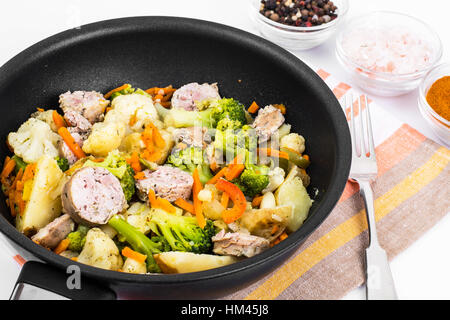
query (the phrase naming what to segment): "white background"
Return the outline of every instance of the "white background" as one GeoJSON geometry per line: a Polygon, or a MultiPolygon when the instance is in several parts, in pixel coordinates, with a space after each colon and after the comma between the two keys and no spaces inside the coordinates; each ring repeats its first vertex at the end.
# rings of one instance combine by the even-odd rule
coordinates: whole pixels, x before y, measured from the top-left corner
{"type": "MultiPolygon", "coordinates": [[[[41,0],[37,1],[14,0],[2,2],[2,7],[0,11],[0,66],[22,50],[39,41],[58,32],[87,23],[113,18],[132,16],[154,15],[183,16],[213,21],[229,25],[256,33],[248,19],[247,0],[148,0],[144,1],[130,0],[125,1],[107,0],[41,0]]],[[[448,214],[443,220],[408,249],[395,258],[391,265],[399,296],[403,299],[450,299],[450,253],[449,249],[450,239],[450,218],[448,214]]],[[[439,33],[444,45],[443,61],[449,61],[450,49],[450,38],[448,34],[450,27],[450,20],[449,16],[450,2],[442,0],[350,0],[350,8],[347,20],[373,10],[391,10],[411,14],[427,22],[439,33]]],[[[386,98],[372,97],[380,107],[384,108],[404,122],[408,123],[430,138],[435,138],[421,117],[417,108],[417,91],[399,98],[386,98]]],[[[351,83],[346,77],[334,56],[334,37],[325,44],[312,50],[295,53],[305,62],[322,68],[332,73],[336,78],[351,83]]],[[[0,251],[0,299],[8,299],[20,269],[6,252],[0,251]]],[[[345,299],[363,299],[365,294],[362,287],[348,294],[345,299]]]]}

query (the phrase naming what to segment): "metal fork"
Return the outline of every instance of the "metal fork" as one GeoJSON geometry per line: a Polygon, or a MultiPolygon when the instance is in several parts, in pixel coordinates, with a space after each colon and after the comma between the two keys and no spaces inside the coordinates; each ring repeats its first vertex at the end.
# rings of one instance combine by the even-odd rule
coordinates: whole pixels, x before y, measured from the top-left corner
{"type": "Polygon", "coordinates": [[[350,126],[352,146],[352,161],[350,173],[350,178],[358,183],[360,187],[360,193],[364,200],[368,224],[369,240],[369,245],[366,249],[366,300],[396,300],[397,296],[386,252],[379,244],[376,229],[373,192],[371,186],[371,181],[375,179],[377,175],[377,167],[373,137],[369,106],[367,96],[364,96],[364,100],[365,110],[360,97],[358,97],[357,102],[359,113],[359,121],[356,121],[355,109],[353,105],[353,95],[345,96],[345,102],[346,110],[350,109],[350,126]]]}

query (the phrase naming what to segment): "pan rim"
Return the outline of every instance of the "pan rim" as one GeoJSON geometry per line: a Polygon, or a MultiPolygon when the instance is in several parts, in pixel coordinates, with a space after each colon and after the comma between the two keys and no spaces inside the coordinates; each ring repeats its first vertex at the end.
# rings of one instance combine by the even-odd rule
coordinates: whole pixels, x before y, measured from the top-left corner
{"type": "MultiPolygon", "coordinates": [[[[173,27],[180,28],[201,29],[204,33],[206,28],[212,36],[219,34],[223,37],[252,46],[256,46],[284,60],[286,64],[295,70],[303,70],[316,84],[316,89],[322,93],[327,101],[327,111],[330,115],[336,134],[336,148],[338,156],[335,161],[334,173],[330,182],[328,191],[324,194],[323,198],[314,215],[309,218],[303,227],[275,247],[255,256],[227,266],[204,271],[181,274],[169,274],[147,275],[131,274],[101,269],[75,262],[57,255],[36,244],[15,229],[4,217],[0,217],[0,231],[15,243],[45,262],[63,269],[70,265],[77,264],[85,275],[97,279],[106,279],[122,283],[166,284],[181,283],[186,283],[220,278],[269,263],[297,248],[311,233],[315,231],[328,216],[338,201],[343,191],[349,174],[351,159],[351,152],[350,135],[344,113],[333,93],[317,74],[298,58],[289,52],[266,40],[243,30],[209,21],[188,18],[160,16],[138,16],[100,21],[85,25],[78,29],[73,29],[62,32],[45,39],[26,49],[11,59],[0,68],[0,86],[14,76],[14,70],[32,62],[29,57],[43,56],[47,53],[67,44],[81,42],[97,37],[101,37],[105,33],[109,35],[130,30],[144,31],[153,28],[173,27]]],[[[280,262],[275,268],[280,267],[280,262]]]]}

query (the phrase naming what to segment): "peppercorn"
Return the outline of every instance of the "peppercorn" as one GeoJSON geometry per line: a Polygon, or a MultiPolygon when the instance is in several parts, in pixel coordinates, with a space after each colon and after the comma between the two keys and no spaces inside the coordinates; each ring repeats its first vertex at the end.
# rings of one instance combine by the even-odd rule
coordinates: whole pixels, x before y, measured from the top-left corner
{"type": "Polygon", "coordinates": [[[282,24],[295,26],[308,27],[327,23],[337,18],[336,10],[338,9],[331,0],[261,0],[261,4],[259,12],[267,18],[282,24]]]}

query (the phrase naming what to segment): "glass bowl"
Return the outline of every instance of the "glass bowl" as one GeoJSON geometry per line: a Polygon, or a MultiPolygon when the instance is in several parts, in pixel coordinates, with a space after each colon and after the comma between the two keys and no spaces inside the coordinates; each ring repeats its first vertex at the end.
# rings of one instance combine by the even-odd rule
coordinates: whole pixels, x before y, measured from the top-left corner
{"type": "Polygon", "coordinates": [[[370,94],[382,96],[397,96],[410,92],[418,87],[422,79],[442,57],[442,43],[437,34],[425,23],[413,17],[400,13],[385,11],[378,11],[350,20],[347,25],[339,34],[336,40],[336,55],[339,62],[349,74],[353,82],[370,94]],[[399,56],[395,62],[386,55],[386,48],[391,45],[390,52],[395,51],[399,56]],[[383,38],[390,33],[395,36],[403,35],[400,41],[395,43],[383,38]],[[408,47],[408,41],[415,44],[420,43],[415,52],[408,47]],[[391,68],[391,73],[383,70],[391,68]],[[377,48],[369,47],[377,44],[377,48]],[[353,55],[348,52],[353,49],[353,55]],[[364,31],[368,33],[366,38],[364,31]],[[425,51],[419,52],[419,48],[425,51]]]}
{"type": "Polygon", "coordinates": [[[426,97],[428,91],[434,82],[441,78],[445,76],[450,76],[450,64],[446,63],[445,64],[441,64],[432,69],[425,77],[422,82],[419,88],[419,94],[418,103],[419,109],[422,115],[433,131],[447,147],[450,147],[450,121],[449,121],[442,117],[437,113],[434,110],[427,102],[426,97]]]}
{"type": "Polygon", "coordinates": [[[324,42],[336,31],[338,26],[344,21],[348,8],[348,0],[336,0],[332,2],[337,6],[337,15],[336,19],[318,26],[306,27],[299,27],[281,24],[266,17],[259,12],[260,8],[261,0],[249,0],[249,11],[250,17],[260,34],[267,39],[288,50],[294,51],[299,50],[306,50],[318,46],[324,42]]]}

